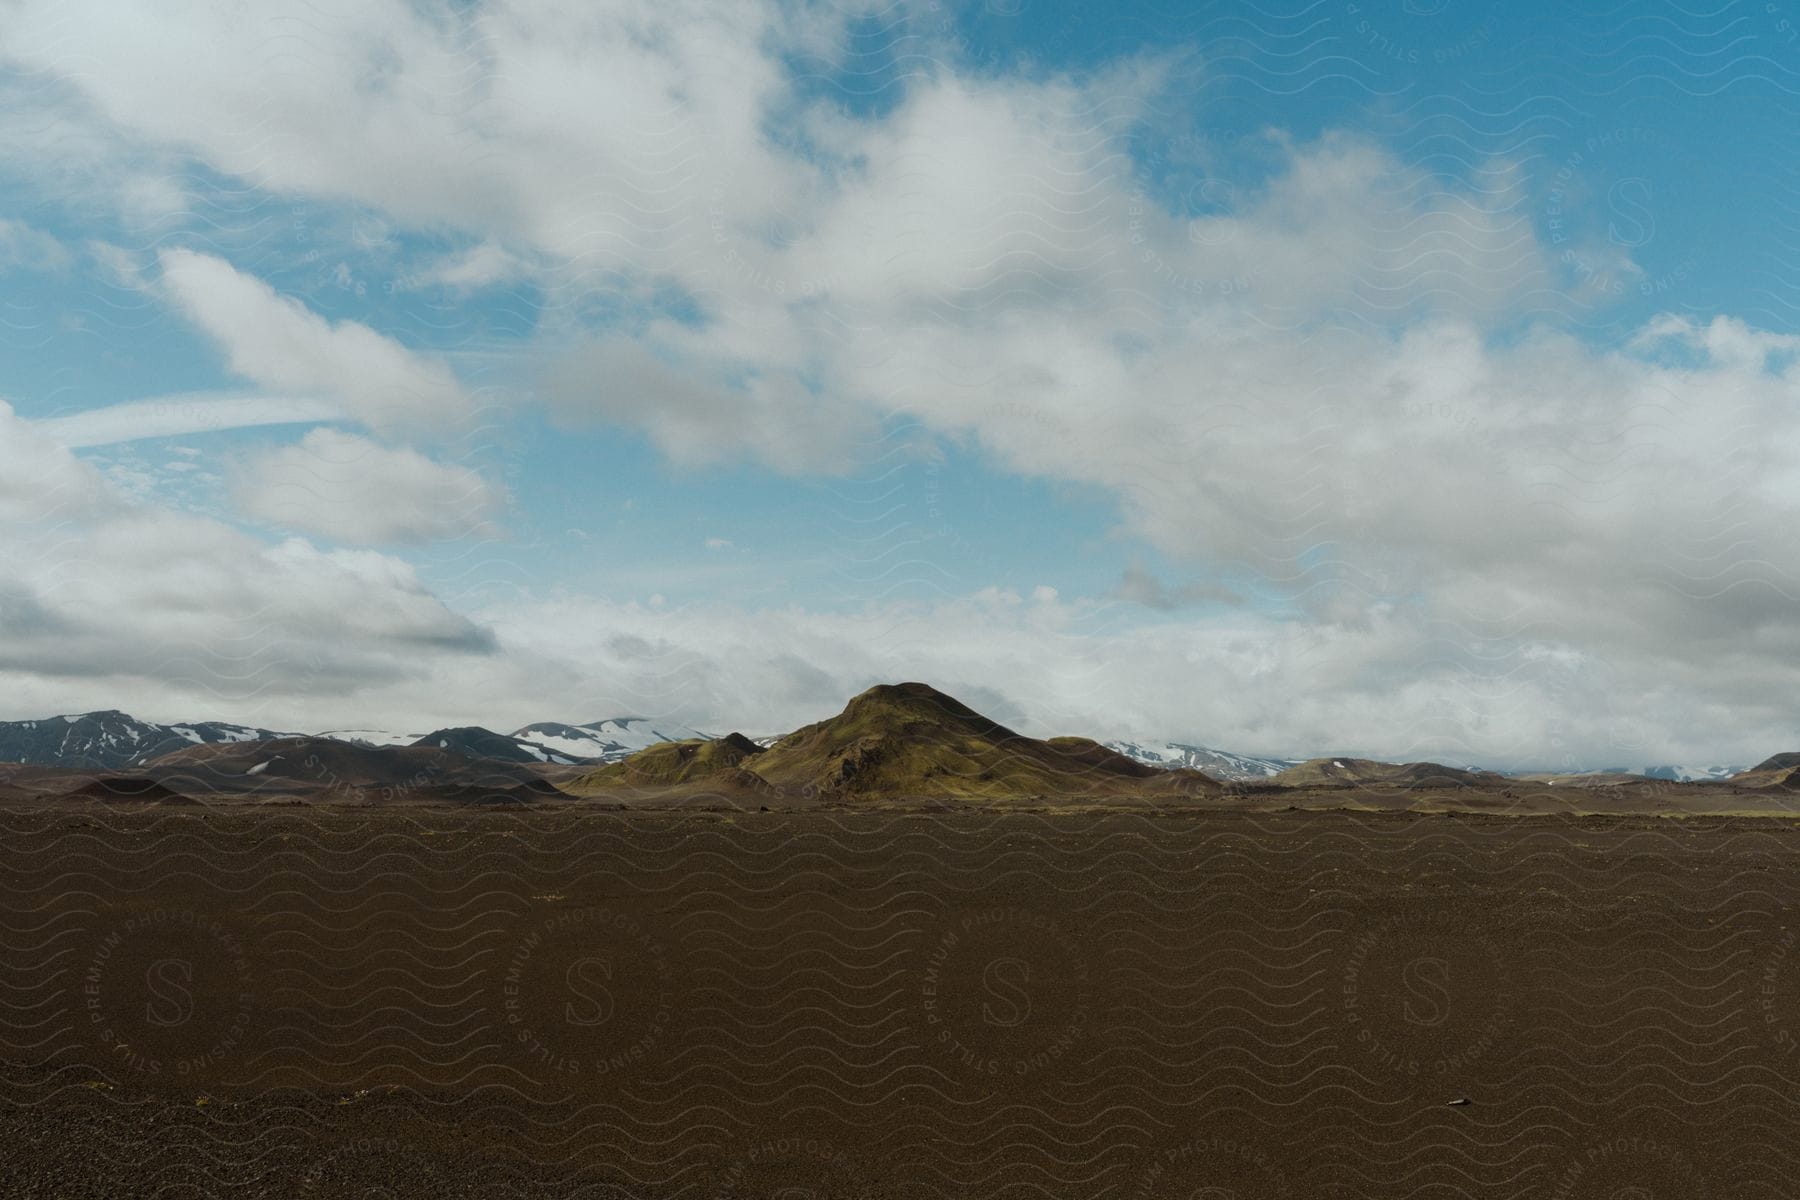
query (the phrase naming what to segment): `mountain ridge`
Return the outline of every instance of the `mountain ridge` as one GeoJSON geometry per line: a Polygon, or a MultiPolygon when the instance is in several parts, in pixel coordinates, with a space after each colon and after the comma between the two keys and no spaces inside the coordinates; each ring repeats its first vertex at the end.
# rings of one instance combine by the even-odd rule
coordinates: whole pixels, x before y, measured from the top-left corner
{"type": "MultiPolygon", "coordinates": [[[[424,733],[397,733],[375,729],[343,729],[305,734],[220,721],[145,722],[117,708],[0,723],[0,763],[117,771],[131,769],[187,746],[273,740],[286,737],[315,736],[372,747],[443,743],[473,757],[567,767],[616,763],[654,745],[687,740],[712,740],[712,735],[673,721],[635,716],[611,717],[575,725],[541,720],[506,733],[480,726],[455,726],[424,733]]],[[[1192,741],[1113,739],[1098,743],[1107,749],[1151,768],[1198,770],[1227,783],[1275,782],[1282,772],[1319,760],[1285,759],[1238,754],[1192,741]]],[[[1655,765],[1651,766],[1508,770],[1502,774],[1521,780],[1580,779],[1601,783],[1609,776],[1619,780],[1731,782],[1755,787],[1780,765],[1800,767],[1800,753],[1774,755],[1753,767],[1655,765]]],[[[770,747],[788,735],[751,739],[770,747]]]]}
{"type": "Polygon", "coordinates": [[[142,721],[116,709],[0,723],[0,762],[119,771],[189,745],[263,741],[290,735],[271,730],[222,722],[188,722],[165,724],[142,721]]]}

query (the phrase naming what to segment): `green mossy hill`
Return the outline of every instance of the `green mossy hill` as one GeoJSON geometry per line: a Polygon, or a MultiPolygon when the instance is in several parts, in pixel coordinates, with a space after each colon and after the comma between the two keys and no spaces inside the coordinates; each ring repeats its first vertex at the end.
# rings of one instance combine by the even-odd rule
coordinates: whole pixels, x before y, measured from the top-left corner
{"type": "MultiPolygon", "coordinates": [[[[1084,738],[1032,739],[1012,730],[925,684],[906,683],[874,687],[852,699],[840,715],[788,734],[750,765],[757,775],[783,789],[821,798],[902,797],[1000,798],[1082,794],[1114,794],[1173,786],[1172,774],[1142,765],[1084,738]]],[[[1218,785],[1190,771],[1187,785],[1196,790],[1216,789],[1218,785]]]]}
{"type": "Polygon", "coordinates": [[[1430,762],[1420,762],[1397,764],[1357,758],[1329,757],[1313,759],[1281,772],[1269,781],[1275,784],[1290,787],[1314,787],[1347,786],[1417,788],[1490,786],[1505,782],[1504,778],[1488,772],[1464,770],[1430,762]]]}
{"type": "Polygon", "coordinates": [[[599,768],[564,786],[577,794],[614,787],[664,787],[701,781],[722,772],[731,772],[736,777],[748,760],[766,752],[739,732],[712,740],[694,739],[656,744],[634,754],[623,761],[599,768]]]}
{"type": "Polygon", "coordinates": [[[803,802],[874,801],[893,799],[1021,799],[1092,796],[1194,797],[1216,795],[1223,787],[1197,771],[1168,771],[1144,765],[1084,737],[1034,739],[1020,734],[927,685],[908,683],[874,687],[852,699],[839,715],[788,734],[767,750],[740,736],[659,744],[561,785],[566,792],[593,796],[618,789],[685,797],[750,791],[803,802]]]}

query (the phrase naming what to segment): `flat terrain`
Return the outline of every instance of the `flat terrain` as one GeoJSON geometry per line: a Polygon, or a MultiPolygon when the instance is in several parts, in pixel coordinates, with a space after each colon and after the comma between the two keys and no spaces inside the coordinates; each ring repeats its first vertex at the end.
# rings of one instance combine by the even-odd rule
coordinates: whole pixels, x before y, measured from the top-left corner
{"type": "Polygon", "coordinates": [[[49,811],[0,809],[0,1193],[8,1197],[1168,1197],[1234,1200],[1280,1197],[1776,1198],[1800,1194],[1800,831],[1783,818],[1184,811],[619,812],[576,808],[111,807],[73,802],[49,811]]]}

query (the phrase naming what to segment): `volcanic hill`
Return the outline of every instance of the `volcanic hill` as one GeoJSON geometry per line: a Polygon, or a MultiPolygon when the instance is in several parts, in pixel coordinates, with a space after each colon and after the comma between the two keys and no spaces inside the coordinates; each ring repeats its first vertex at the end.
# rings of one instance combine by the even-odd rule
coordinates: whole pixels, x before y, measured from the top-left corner
{"type": "Polygon", "coordinates": [[[578,796],[625,788],[735,791],[767,787],[785,796],[824,801],[907,798],[1008,799],[1054,796],[1152,796],[1213,795],[1222,786],[1200,772],[1149,767],[1086,738],[1063,737],[1041,740],[1023,736],[924,683],[876,686],[852,699],[840,715],[796,730],[765,749],[737,734],[708,742],[691,740],[654,747],[563,785],[578,796]]]}
{"type": "Polygon", "coordinates": [[[617,763],[595,770],[582,778],[581,787],[616,785],[644,787],[664,787],[710,781],[724,785],[744,783],[739,768],[754,756],[765,753],[764,749],[736,732],[717,739],[691,739],[661,743],[642,750],[617,763]]]}

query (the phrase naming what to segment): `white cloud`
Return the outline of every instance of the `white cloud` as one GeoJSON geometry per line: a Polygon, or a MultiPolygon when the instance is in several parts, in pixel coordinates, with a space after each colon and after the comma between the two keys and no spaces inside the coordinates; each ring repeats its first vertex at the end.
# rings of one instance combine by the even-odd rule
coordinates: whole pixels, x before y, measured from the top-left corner
{"type": "Polygon", "coordinates": [[[1745,704],[1716,673],[1530,643],[1498,662],[1440,640],[1432,657],[1419,652],[1442,633],[1427,613],[1392,612],[1359,626],[1292,623],[1245,611],[1195,620],[1122,623],[1105,606],[993,589],[927,606],[881,603],[852,613],[671,605],[654,595],[641,604],[575,597],[522,599],[478,613],[478,625],[447,616],[404,567],[385,555],[325,554],[300,542],[249,555],[229,569],[204,547],[153,526],[120,526],[117,537],[144,540],[161,568],[105,600],[98,580],[80,597],[0,586],[0,626],[7,629],[0,679],[16,717],[91,706],[122,706],[156,718],[236,717],[283,728],[434,726],[473,723],[504,729],[543,719],[584,720],[621,713],[676,716],[700,727],[775,734],[835,712],[850,695],[876,682],[922,678],[1029,734],[1182,739],[1270,755],[1341,753],[1501,765],[1629,765],[1651,761],[1754,761],[1790,741],[1788,714],[1774,703],[1745,704]],[[222,606],[192,606],[192,596],[220,594],[258,610],[257,618],[226,619],[222,606]],[[81,598],[118,624],[108,634],[81,598]]]}
{"type": "Polygon", "coordinates": [[[496,243],[487,241],[435,261],[406,281],[409,287],[439,286],[458,291],[474,291],[523,278],[528,272],[528,267],[520,258],[496,243]]]}
{"type": "MultiPolygon", "coordinates": [[[[644,342],[612,335],[557,356],[545,373],[541,393],[556,417],[574,426],[608,420],[641,428],[668,457],[684,465],[708,464],[750,456],[784,473],[839,472],[847,466],[846,446],[873,428],[872,415],[853,406],[823,400],[795,371],[778,367],[760,369],[729,362],[678,365],[644,342]],[[729,377],[735,367],[740,378],[729,377]]],[[[700,338],[683,334],[679,339],[697,353],[705,353],[700,338]]]]}
{"type": "Polygon", "coordinates": [[[795,197],[760,124],[768,106],[784,97],[789,83],[776,47],[827,48],[855,6],[655,0],[496,2],[471,12],[382,0],[315,13],[203,5],[173,6],[142,0],[20,0],[0,28],[0,55],[53,76],[70,75],[94,113],[141,140],[193,154],[219,170],[273,191],[352,200],[379,208],[410,224],[515,233],[571,262],[586,256],[622,262],[653,255],[701,229],[713,194],[755,195],[773,217],[795,197]]]}
{"type": "Polygon", "coordinates": [[[98,472],[78,459],[64,446],[15,414],[10,405],[0,400],[0,527],[53,524],[87,515],[105,503],[105,489],[98,472]]]}
{"type": "Polygon", "coordinates": [[[405,428],[424,430],[460,423],[472,409],[472,402],[449,369],[352,320],[333,323],[222,259],[180,248],[161,252],[162,284],[172,301],[224,350],[230,370],[274,392],[319,397],[342,404],[346,413],[377,429],[405,428]]]}
{"type": "Polygon", "coordinates": [[[497,725],[545,718],[545,711],[678,713],[701,725],[780,733],[836,711],[850,695],[876,682],[924,679],[1030,734],[1183,739],[1266,755],[1363,753],[1392,758],[1542,765],[1757,759],[1789,739],[1789,716],[1776,705],[1729,705],[1737,725],[1696,728],[1691,715],[1712,710],[1731,687],[1702,666],[1573,654],[1564,647],[1522,638],[1520,652],[1495,660],[1447,642],[1431,613],[1397,609],[1357,626],[1291,622],[1243,610],[1191,620],[1123,621],[1106,605],[989,589],[932,605],[881,604],[850,613],[624,603],[578,598],[525,600],[483,612],[505,648],[502,660],[482,663],[481,718],[497,725]]]}
{"type": "MultiPolygon", "coordinates": [[[[81,147],[135,146],[105,179],[135,171],[156,211],[160,158],[184,157],[273,194],[337,200],[410,230],[451,231],[475,247],[424,272],[455,288],[505,279],[524,256],[549,294],[534,366],[556,417],[634,427],[685,465],[751,458],[793,475],[849,471],[856,444],[896,416],[977,448],[1007,471],[1099,487],[1116,499],[1124,529],[1204,576],[1260,581],[1294,619],[1200,617],[1040,659],[1026,649],[1063,602],[1005,605],[1019,629],[965,607],[929,615],[977,631],[928,654],[927,618],[853,627],[814,615],[716,614],[690,625],[603,607],[587,615],[688,656],[724,711],[767,688],[774,713],[824,703],[825,692],[901,672],[1036,699],[1077,727],[1129,711],[1133,724],[1265,750],[1311,749],[1322,739],[1405,753],[1397,728],[1495,751],[1560,736],[1571,745],[1741,743],[1782,734],[1763,697],[1792,693],[1800,635],[1799,450],[1794,343],[1731,320],[1654,322],[1625,349],[1597,349],[1557,330],[1592,303],[1535,236],[1520,164],[1484,161],[1453,182],[1344,134],[1263,147],[1278,166],[1256,187],[1219,178],[1201,215],[1172,212],[1139,180],[1123,134],[1161,114],[1156,61],[1090,77],[1016,76],[927,64],[880,117],[853,117],[801,97],[782,52],[837,53],[845,9],[749,2],[492,3],[471,17],[395,2],[356,5],[314,22],[259,14],[232,26],[207,7],[30,0],[0,22],[0,52],[80,96],[44,128],[105,132],[81,147]],[[596,298],[680,297],[680,316],[590,335],[574,315],[596,298]],[[1224,699],[1177,711],[1133,695],[1191,696],[1195,677],[1224,699]],[[888,658],[845,649],[874,630],[895,629],[888,658]],[[1060,684],[1044,661],[1074,663],[1060,684]]],[[[245,377],[282,396],[317,397],[380,429],[420,429],[469,407],[447,369],[360,324],[333,324],[218,258],[169,250],[162,285],[245,377]]],[[[1128,574],[1120,599],[1171,611],[1221,595],[1128,574]]],[[[636,679],[630,654],[600,646],[594,661],[636,679]]],[[[50,141],[0,139],[0,153],[45,155],[50,141]]],[[[1622,249],[1606,273],[1633,274],[1622,249]]]]}
{"type": "Polygon", "coordinates": [[[994,588],[931,606],[885,603],[849,613],[526,597],[464,618],[445,608],[404,561],[372,551],[325,551],[297,539],[268,546],[211,520],[131,506],[70,453],[0,407],[0,677],[12,716],[118,705],[164,718],[229,717],[300,729],[360,723],[517,725],[536,719],[646,710],[774,733],[829,713],[849,694],[875,681],[923,677],[1031,732],[1179,737],[1262,753],[1346,752],[1551,765],[1756,758],[1788,743],[1790,715],[1776,700],[1789,689],[1797,645],[1789,601],[1774,587],[1714,579],[1711,604],[1688,610],[1678,592],[1636,579],[1616,562],[1590,576],[1580,546],[1568,547],[1562,584],[1523,572],[1506,592],[1463,594],[1482,580],[1474,571],[1415,601],[1352,604],[1349,616],[1286,620],[1242,608],[1143,623],[1112,604],[994,588]],[[1659,644],[1658,605],[1703,618],[1680,644],[1659,644]]]}
{"type": "Polygon", "coordinates": [[[33,271],[57,271],[68,267],[73,261],[73,256],[58,239],[21,221],[0,217],[0,271],[17,268],[33,271]]]}
{"type": "Polygon", "coordinates": [[[498,532],[490,520],[505,503],[502,492],[469,467],[436,462],[413,450],[388,448],[357,436],[324,427],[310,431],[300,443],[255,454],[237,465],[233,487],[236,502],[249,517],[285,528],[315,534],[338,542],[367,545],[417,543],[468,536],[493,536],[498,532]]]}
{"type": "Polygon", "coordinates": [[[84,448],[138,440],[278,424],[311,423],[341,419],[346,415],[339,404],[318,399],[184,393],[108,406],[32,422],[40,433],[69,448],[84,448]]]}
{"type": "Polygon", "coordinates": [[[49,696],[64,693],[70,702],[50,704],[46,711],[65,711],[86,699],[103,708],[181,696],[215,714],[268,700],[353,691],[380,681],[420,677],[423,659],[489,654],[492,635],[432,597],[408,563],[373,551],[324,551],[296,538],[271,546],[210,519],[137,504],[88,466],[0,403],[0,674],[16,685],[7,706],[27,716],[49,696]],[[106,693],[120,703],[97,704],[106,693]]]}

